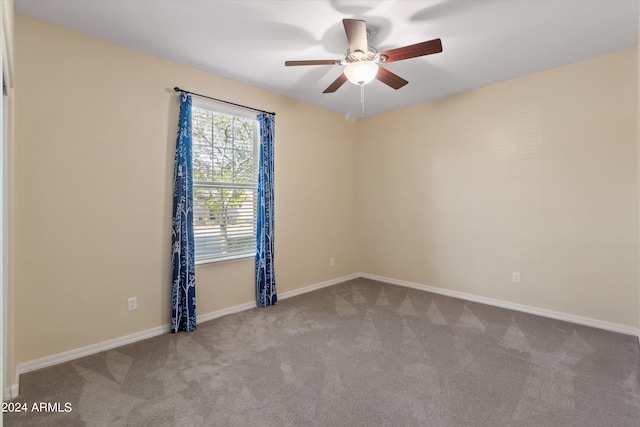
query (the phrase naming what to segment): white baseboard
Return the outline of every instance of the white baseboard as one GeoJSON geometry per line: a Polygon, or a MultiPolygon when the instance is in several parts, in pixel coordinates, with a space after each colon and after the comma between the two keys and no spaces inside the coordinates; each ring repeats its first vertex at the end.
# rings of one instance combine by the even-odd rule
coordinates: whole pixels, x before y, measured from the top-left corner
{"type": "Polygon", "coordinates": [[[256,307],[256,302],[250,302],[223,309],[197,316],[197,323],[199,323],[215,319],[223,316],[240,312],[248,310],[256,307]]]}
{"type": "MultiPolygon", "coordinates": [[[[5,399],[11,399],[17,397],[19,393],[19,377],[21,374],[44,368],[90,355],[122,346],[170,332],[170,325],[165,325],[121,337],[72,350],[19,364],[17,368],[16,379],[16,384],[4,390],[5,399]]],[[[308,286],[298,289],[278,294],[278,299],[284,299],[340,283],[349,280],[360,277],[360,274],[355,274],[308,286]]],[[[215,319],[223,316],[240,312],[257,307],[254,301],[238,305],[197,316],[197,322],[203,322],[215,319]]]]}
{"type": "Polygon", "coordinates": [[[640,339],[640,328],[579,316],[535,307],[510,302],[466,293],[416,283],[363,273],[360,277],[419,290],[426,291],[465,300],[508,309],[527,313],[597,328],[620,333],[636,336],[640,339]]]}
{"type": "Polygon", "coordinates": [[[17,384],[12,385],[14,386],[9,387],[5,387],[3,391],[3,401],[7,401],[15,398],[18,397],[19,392],[19,388],[17,384]]]}
{"type": "MultiPolygon", "coordinates": [[[[277,294],[279,300],[285,299],[320,289],[326,287],[338,284],[356,278],[361,277],[360,273],[354,274],[311,285],[290,291],[277,294]]],[[[197,322],[199,323],[218,318],[223,316],[240,312],[257,307],[255,301],[244,303],[236,306],[197,316],[197,322]]]]}
{"type": "Polygon", "coordinates": [[[317,290],[323,288],[335,285],[349,280],[356,279],[360,277],[364,277],[360,272],[355,274],[349,275],[312,285],[278,294],[278,299],[284,299],[292,297],[317,290]]]}
{"type": "MultiPolygon", "coordinates": [[[[548,310],[475,295],[456,291],[364,273],[357,273],[278,294],[278,299],[285,299],[341,283],[353,279],[364,278],[466,300],[527,313],[607,330],[636,336],[640,339],[640,329],[624,325],[548,310]]],[[[122,346],[170,332],[169,324],[154,328],[121,337],[19,364],[17,368],[16,383],[9,388],[4,389],[4,400],[17,397],[19,393],[19,376],[24,373],[51,366],[122,346]]],[[[257,307],[255,302],[250,302],[198,316],[196,321],[203,322],[257,307]]]]}
{"type": "MultiPolygon", "coordinates": [[[[170,324],[165,325],[106,341],[79,348],[27,362],[19,364],[17,370],[18,375],[51,366],[108,350],[170,332],[170,324]]],[[[255,307],[255,303],[246,303],[240,305],[197,316],[197,321],[202,322],[249,309],[255,307]]]]}
{"type": "Polygon", "coordinates": [[[79,348],[27,362],[19,364],[17,370],[19,375],[28,372],[58,364],[122,346],[153,337],[169,332],[169,325],[164,325],[158,327],[102,342],[79,348]]]}

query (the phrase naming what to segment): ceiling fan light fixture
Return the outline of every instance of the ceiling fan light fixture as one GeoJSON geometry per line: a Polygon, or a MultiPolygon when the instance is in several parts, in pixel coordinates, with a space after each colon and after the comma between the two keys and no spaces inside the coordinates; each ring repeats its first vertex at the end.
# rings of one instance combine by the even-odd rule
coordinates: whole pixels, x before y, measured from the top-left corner
{"type": "Polygon", "coordinates": [[[359,85],[367,84],[373,80],[376,76],[378,72],[378,66],[376,63],[368,61],[363,61],[361,62],[355,62],[350,64],[345,68],[344,73],[349,81],[354,84],[359,85]]]}

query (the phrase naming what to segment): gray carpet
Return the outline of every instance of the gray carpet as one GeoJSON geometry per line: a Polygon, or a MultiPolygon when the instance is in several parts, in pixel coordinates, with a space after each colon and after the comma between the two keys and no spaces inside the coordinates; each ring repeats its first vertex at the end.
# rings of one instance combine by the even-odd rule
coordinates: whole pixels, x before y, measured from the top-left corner
{"type": "Polygon", "coordinates": [[[501,426],[629,426],[640,427],[640,359],[638,338],[363,279],[358,279],[279,302],[277,306],[247,311],[200,324],[194,333],[168,334],[23,375],[20,386],[21,396],[13,402],[34,402],[71,403],[71,412],[4,414],[5,426],[501,426]]]}

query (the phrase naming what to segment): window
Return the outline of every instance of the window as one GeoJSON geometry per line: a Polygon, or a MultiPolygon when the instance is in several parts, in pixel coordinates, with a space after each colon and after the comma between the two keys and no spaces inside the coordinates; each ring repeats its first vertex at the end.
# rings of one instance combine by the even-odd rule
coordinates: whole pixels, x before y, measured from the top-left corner
{"type": "Polygon", "coordinates": [[[196,263],[200,263],[254,256],[256,249],[256,215],[258,148],[258,122],[255,116],[243,111],[194,101],[192,109],[192,123],[193,141],[192,150],[193,172],[193,191],[195,258],[196,263]]]}

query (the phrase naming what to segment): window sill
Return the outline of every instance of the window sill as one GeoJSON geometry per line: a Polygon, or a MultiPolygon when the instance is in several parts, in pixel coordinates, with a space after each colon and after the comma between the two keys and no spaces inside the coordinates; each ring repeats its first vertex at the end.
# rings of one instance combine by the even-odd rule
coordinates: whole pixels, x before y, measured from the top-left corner
{"type": "Polygon", "coordinates": [[[237,260],[241,259],[254,258],[255,260],[256,253],[249,253],[247,254],[242,254],[225,257],[210,259],[196,260],[194,265],[199,265],[212,264],[229,261],[237,260]]]}

